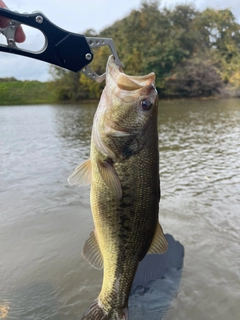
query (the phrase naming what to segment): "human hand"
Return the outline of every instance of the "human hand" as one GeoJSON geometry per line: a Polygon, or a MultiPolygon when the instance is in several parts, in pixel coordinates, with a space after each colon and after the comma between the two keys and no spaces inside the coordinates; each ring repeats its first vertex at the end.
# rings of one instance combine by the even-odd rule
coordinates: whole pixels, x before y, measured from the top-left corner
{"type": "MultiPolygon", "coordinates": [[[[23,30],[21,26],[18,26],[18,27],[15,34],[15,41],[20,43],[25,41],[25,37],[26,38],[23,30]]],[[[2,28],[7,27],[8,23],[9,23],[9,19],[0,16],[0,27],[2,28]]],[[[5,8],[7,7],[5,3],[1,0],[0,1],[0,7],[5,8]]]]}

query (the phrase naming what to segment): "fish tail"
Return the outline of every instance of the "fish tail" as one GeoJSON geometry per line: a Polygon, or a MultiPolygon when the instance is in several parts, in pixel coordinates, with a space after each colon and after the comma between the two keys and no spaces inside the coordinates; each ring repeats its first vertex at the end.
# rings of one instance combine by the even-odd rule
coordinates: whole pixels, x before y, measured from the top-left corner
{"type": "Polygon", "coordinates": [[[126,308],[122,309],[117,312],[109,311],[111,312],[106,312],[101,306],[98,300],[94,300],[94,301],[90,307],[87,310],[83,316],[81,320],[128,320],[128,309],[126,308]]]}

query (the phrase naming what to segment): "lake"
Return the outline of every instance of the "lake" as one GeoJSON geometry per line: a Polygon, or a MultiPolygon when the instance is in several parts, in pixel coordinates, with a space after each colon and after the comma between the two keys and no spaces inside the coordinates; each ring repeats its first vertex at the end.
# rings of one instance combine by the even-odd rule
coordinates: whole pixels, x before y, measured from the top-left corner
{"type": "MultiPolygon", "coordinates": [[[[0,319],[15,320],[77,320],[97,296],[101,288],[102,272],[92,268],[81,256],[81,250],[93,226],[89,202],[89,188],[69,187],[67,178],[78,164],[89,157],[91,126],[96,107],[95,102],[76,105],[0,106],[0,319]]],[[[171,320],[226,320],[238,320],[240,313],[240,124],[240,99],[199,101],[193,100],[159,101],[159,136],[161,188],[160,221],[172,244],[168,256],[161,256],[160,260],[146,264],[159,265],[158,277],[136,280],[129,302],[130,320],[171,320]]]]}

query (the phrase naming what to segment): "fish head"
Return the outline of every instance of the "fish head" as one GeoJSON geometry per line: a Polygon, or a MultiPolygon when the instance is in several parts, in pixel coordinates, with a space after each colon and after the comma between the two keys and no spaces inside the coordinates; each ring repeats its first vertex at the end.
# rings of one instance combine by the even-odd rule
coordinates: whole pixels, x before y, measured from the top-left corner
{"type": "Polygon", "coordinates": [[[128,157],[137,152],[142,148],[148,139],[151,130],[157,131],[157,123],[158,97],[156,89],[154,85],[155,79],[154,72],[144,76],[131,76],[127,75],[115,64],[113,56],[109,56],[106,71],[106,85],[103,91],[97,111],[95,115],[93,127],[93,140],[98,150],[105,155],[113,159],[128,157]]]}

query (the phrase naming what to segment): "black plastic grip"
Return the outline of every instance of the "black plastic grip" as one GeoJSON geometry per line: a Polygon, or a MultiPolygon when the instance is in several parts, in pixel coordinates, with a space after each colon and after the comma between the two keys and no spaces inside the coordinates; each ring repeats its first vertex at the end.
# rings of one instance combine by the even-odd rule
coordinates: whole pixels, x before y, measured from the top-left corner
{"type": "Polygon", "coordinates": [[[60,28],[47,19],[41,12],[37,12],[30,14],[13,12],[7,9],[0,8],[0,15],[10,19],[11,20],[15,20],[21,23],[42,31],[46,38],[46,45],[40,52],[34,52],[14,47],[4,45],[0,45],[0,51],[21,55],[43,61],[65,68],[72,71],[77,72],[84,68],[92,61],[94,56],[90,48],[84,35],[73,33],[60,28]]]}

